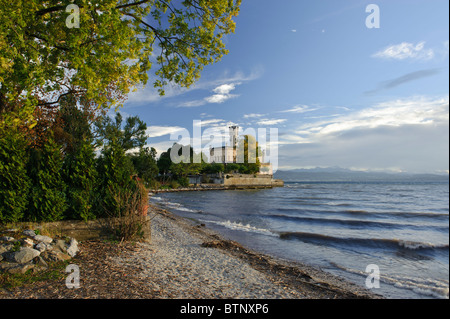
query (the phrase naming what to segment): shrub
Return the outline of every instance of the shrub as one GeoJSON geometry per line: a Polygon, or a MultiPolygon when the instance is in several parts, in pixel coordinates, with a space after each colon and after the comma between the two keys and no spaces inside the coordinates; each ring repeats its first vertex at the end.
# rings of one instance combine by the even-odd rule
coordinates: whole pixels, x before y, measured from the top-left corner
{"type": "Polygon", "coordinates": [[[73,153],[68,154],[65,159],[63,173],[67,186],[68,209],[66,213],[66,217],[77,219],[82,219],[86,221],[96,217],[93,210],[94,195],[97,173],[95,169],[95,157],[93,145],[88,142],[85,142],[78,147],[73,153]]]}
{"type": "Polygon", "coordinates": [[[130,240],[142,238],[148,223],[147,217],[148,203],[148,191],[140,181],[134,180],[130,187],[121,189],[111,188],[110,191],[113,194],[116,204],[117,202],[118,214],[115,210],[107,213],[109,218],[104,220],[106,228],[116,239],[128,241],[130,240]]]}
{"type": "Polygon", "coordinates": [[[27,194],[29,189],[30,183],[26,170],[26,164],[28,159],[26,151],[26,145],[24,137],[21,133],[12,129],[0,133],[0,223],[11,222],[17,222],[23,217],[27,204],[27,194]]]}
{"type": "Polygon", "coordinates": [[[62,179],[61,172],[63,162],[61,153],[58,146],[54,141],[52,137],[49,137],[41,149],[30,149],[30,160],[28,164],[28,174],[32,181],[32,186],[30,194],[30,200],[28,204],[27,219],[34,221],[55,221],[63,218],[63,214],[67,207],[66,203],[65,188],[65,184],[62,179]]]}

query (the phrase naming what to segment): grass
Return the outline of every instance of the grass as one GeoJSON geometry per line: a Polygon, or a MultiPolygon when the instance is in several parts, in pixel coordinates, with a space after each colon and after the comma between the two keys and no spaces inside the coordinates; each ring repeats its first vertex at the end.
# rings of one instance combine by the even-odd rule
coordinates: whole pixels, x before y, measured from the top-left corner
{"type": "Polygon", "coordinates": [[[65,270],[70,261],[61,261],[50,264],[48,269],[42,270],[37,272],[33,269],[28,270],[25,274],[12,274],[5,272],[0,273],[0,289],[10,290],[15,288],[24,286],[43,281],[58,281],[64,279],[67,275],[65,272],[65,270]]]}

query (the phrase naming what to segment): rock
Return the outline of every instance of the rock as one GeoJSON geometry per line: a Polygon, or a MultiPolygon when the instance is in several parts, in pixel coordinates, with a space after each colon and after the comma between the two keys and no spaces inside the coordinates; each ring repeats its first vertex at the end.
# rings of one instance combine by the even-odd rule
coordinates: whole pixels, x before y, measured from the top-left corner
{"type": "Polygon", "coordinates": [[[4,232],[16,232],[20,230],[13,228],[12,229],[8,229],[3,231],[4,232]]]}
{"type": "Polygon", "coordinates": [[[48,244],[52,243],[53,239],[51,237],[40,235],[36,235],[32,238],[35,238],[33,239],[39,242],[43,242],[48,244]]]}
{"type": "Polygon", "coordinates": [[[12,244],[2,244],[4,245],[0,245],[0,255],[2,255],[2,254],[7,252],[11,250],[13,246],[12,244]]]}
{"type": "Polygon", "coordinates": [[[35,231],[33,230],[28,229],[24,231],[23,234],[27,236],[33,237],[36,236],[35,231]]]}
{"type": "Polygon", "coordinates": [[[34,268],[36,266],[32,263],[27,263],[25,264],[17,264],[13,267],[9,268],[7,271],[12,274],[23,274],[29,270],[34,268]]]}
{"type": "Polygon", "coordinates": [[[42,269],[47,269],[48,267],[48,265],[44,259],[40,256],[38,256],[35,262],[36,267],[42,269]]]}
{"type": "Polygon", "coordinates": [[[56,240],[56,242],[54,246],[54,248],[64,253],[67,251],[67,247],[65,241],[61,239],[57,239],[59,240],[56,240]]]}
{"type": "Polygon", "coordinates": [[[0,241],[12,242],[15,241],[15,238],[14,238],[10,236],[2,236],[4,237],[0,237],[0,241]]]}
{"type": "Polygon", "coordinates": [[[75,256],[79,250],[78,245],[77,239],[71,238],[69,245],[69,247],[67,249],[67,254],[71,256],[71,257],[75,257],[75,256]]]}
{"type": "Polygon", "coordinates": [[[52,261],[56,262],[59,261],[63,261],[71,259],[71,258],[69,255],[62,252],[58,250],[51,250],[49,251],[45,251],[42,255],[44,261],[52,261]]]}
{"type": "Polygon", "coordinates": [[[29,262],[34,258],[40,255],[39,251],[32,248],[22,248],[22,249],[16,252],[9,253],[9,260],[20,264],[24,264],[29,262]]]}
{"type": "Polygon", "coordinates": [[[0,271],[5,271],[9,270],[9,269],[17,266],[18,265],[17,263],[9,262],[1,262],[0,265],[0,271]]]}
{"type": "Polygon", "coordinates": [[[26,238],[20,241],[22,241],[22,246],[25,247],[30,247],[32,248],[34,244],[34,241],[33,240],[29,238],[26,238]]]}
{"type": "Polygon", "coordinates": [[[43,252],[47,250],[53,249],[51,248],[53,247],[49,244],[44,243],[46,242],[38,242],[40,243],[36,244],[34,248],[42,253],[43,252]]]}

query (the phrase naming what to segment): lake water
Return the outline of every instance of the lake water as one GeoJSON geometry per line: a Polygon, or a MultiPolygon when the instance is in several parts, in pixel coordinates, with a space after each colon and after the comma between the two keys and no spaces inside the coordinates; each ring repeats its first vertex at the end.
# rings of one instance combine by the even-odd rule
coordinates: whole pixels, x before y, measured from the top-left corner
{"type": "Polygon", "coordinates": [[[249,248],[284,259],[306,263],[343,277],[363,287],[369,274],[368,265],[377,265],[380,275],[380,287],[372,290],[388,298],[449,298],[449,184],[436,182],[425,183],[389,182],[287,182],[283,188],[257,190],[219,191],[164,193],[153,196],[151,201],[181,216],[194,219],[217,231],[226,237],[239,242],[249,248]]]}

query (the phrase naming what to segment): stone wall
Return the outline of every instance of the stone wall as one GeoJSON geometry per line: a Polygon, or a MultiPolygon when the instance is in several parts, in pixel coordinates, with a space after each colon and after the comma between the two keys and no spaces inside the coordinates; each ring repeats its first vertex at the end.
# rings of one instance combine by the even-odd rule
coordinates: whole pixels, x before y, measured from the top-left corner
{"type": "Polygon", "coordinates": [[[246,174],[228,174],[224,176],[224,180],[223,185],[228,186],[260,186],[271,187],[273,179],[271,175],[246,174]]]}

